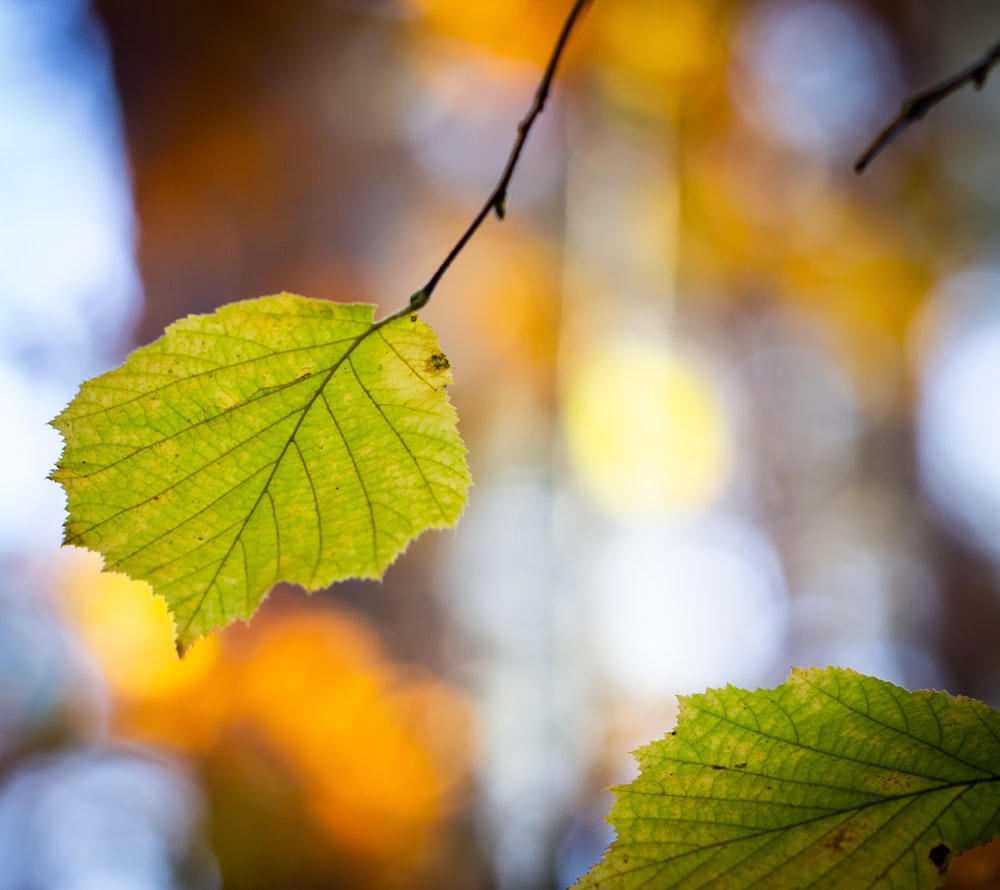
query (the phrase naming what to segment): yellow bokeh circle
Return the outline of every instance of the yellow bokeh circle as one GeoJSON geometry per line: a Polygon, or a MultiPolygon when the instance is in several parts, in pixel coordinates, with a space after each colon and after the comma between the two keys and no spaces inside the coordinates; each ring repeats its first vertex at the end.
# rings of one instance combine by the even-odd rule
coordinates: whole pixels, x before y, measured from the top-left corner
{"type": "Polygon", "coordinates": [[[612,514],[630,516],[684,511],[708,507],[721,495],[730,474],[731,460],[730,432],[724,402],[714,379],[695,363],[656,343],[622,337],[600,345],[584,354],[568,376],[564,390],[563,413],[571,467],[593,499],[612,514]]]}

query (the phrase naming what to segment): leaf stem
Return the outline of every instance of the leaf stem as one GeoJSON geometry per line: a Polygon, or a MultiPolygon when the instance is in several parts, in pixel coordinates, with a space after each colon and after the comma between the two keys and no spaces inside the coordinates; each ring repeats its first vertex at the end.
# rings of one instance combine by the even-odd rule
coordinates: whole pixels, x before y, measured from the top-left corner
{"type": "Polygon", "coordinates": [[[911,124],[923,118],[931,108],[968,83],[973,83],[977,89],[982,88],[992,68],[1000,62],[1000,42],[992,47],[976,62],[966,67],[928,89],[904,101],[900,112],[875,139],[856,162],[854,168],[857,173],[863,172],[873,159],[901,134],[911,124]]]}
{"type": "Polygon", "coordinates": [[[437,286],[455,260],[464,249],[492,211],[502,221],[506,213],[507,192],[532,126],[545,107],[558,66],[573,29],[590,0],[575,0],[556,42],[537,88],[531,105],[517,126],[517,134],[499,180],[472,221],[424,286],[412,294],[408,304],[376,323],[378,327],[409,314],[417,312],[428,304],[437,286]]]}

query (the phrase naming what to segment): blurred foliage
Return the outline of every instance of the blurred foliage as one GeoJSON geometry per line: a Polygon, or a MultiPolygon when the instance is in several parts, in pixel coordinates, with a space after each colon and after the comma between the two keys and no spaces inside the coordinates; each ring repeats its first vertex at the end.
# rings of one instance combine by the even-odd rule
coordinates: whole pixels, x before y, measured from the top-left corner
{"type": "Polygon", "coordinates": [[[194,765],[209,796],[212,812],[210,834],[228,887],[391,886],[432,878],[447,850],[443,821],[464,800],[475,736],[473,714],[464,698],[425,670],[391,662],[370,625],[344,611],[300,606],[264,610],[253,622],[201,640],[181,661],[174,651],[173,626],[162,599],[151,595],[148,586],[116,574],[98,574],[99,560],[87,553],[67,580],[63,604],[102,668],[115,696],[114,731],[116,737],[178,754],[194,765]]]}
{"type": "MultiPolygon", "coordinates": [[[[639,653],[612,649],[606,610],[635,608],[656,653],[685,644],[692,660],[713,641],[687,639],[684,604],[669,606],[677,578],[660,579],[647,600],[630,600],[619,579],[643,580],[637,552],[663,553],[673,531],[715,516],[749,523],[773,549],[780,583],[772,671],[831,660],[1000,702],[995,643],[1000,628],[995,559],[932,505],[920,483],[916,441],[923,373],[955,323],[939,288],[952,274],[996,256],[1000,88],[956,96],[905,135],[859,179],[851,163],[904,98],[974,58],[1000,33],[1000,6],[971,0],[937,5],[908,0],[714,0],[595,0],[588,9],[512,188],[506,222],[487,226],[464,253],[425,311],[456,371],[455,399],[478,485],[459,535],[419,542],[379,586],[351,582],[307,604],[293,590],[277,590],[253,624],[210,638],[176,664],[165,609],[141,587],[83,568],[65,602],[114,694],[111,737],[190,761],[208,796],[212,839],[227,886],[545,887],[570,881],[595,861],[606,840],[583,831],[604,815],[598,789],[622,779],[624,751],[665,726],[679,682],[666,674],[627,694],[613,669],[639,653]],[[539,788],[518,835],[503,835],[502,789],[539,788]],[[671,471],[647,488],[633,471],[621,484],[605,473],[609,463],[656,466],[658,450],[671,471]],[[546,850],[533,878],[516,884],[503,870],[527,859],[532,837],[546,850]],[[631,407],[616,376],[629,369],[649,384],[631,407]],[[639,454],[620,447],[629,428],[651,438],[639,454]],[[519,613],[523,590],[552,596],[519,613]],[[601,564],[622,560],[604,590],[601,564]],[[603,495],[630,485],[625,507],[603,495]],[[549,497],[539,517],[524,494],[549,497]],[[625,359],[607,344],[640,345],[625,359]],[[519,731],[498,733],[505,714],[519,731]]],[[[266,0],[95,0],[111,46],[129,144],[147,305],[136,338],[145,344],[183,315],[280,289],[396,308],[423,282],[490,190],[568,5],[555,0],[473,3],[432,0],[271,3],[266,0]]],[[[954,886],[990,886],[990,849],[956,861],[954,886]]],[[[728,611],[704,589],[703,611],[720,624],[728,611]]],[[[738,553],[704,547],[725,570],[738,553]]],[[[31,743],[5,761],[16,770],[31,743]]]]}

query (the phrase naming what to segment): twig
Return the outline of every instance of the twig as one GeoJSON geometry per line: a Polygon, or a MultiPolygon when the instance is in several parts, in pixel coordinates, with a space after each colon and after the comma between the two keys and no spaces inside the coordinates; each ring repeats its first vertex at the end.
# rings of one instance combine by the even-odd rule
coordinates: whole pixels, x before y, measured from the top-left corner
{"type": "Polygon", "coordinates": [[[977,89],[982,88],[992,68],[1000,62],[1000,42],[991,48],[980,60],[954,74],[933,87],[906,100],[903,104],[899,114],[878,136],[856,162],[854,168],[857,173],[863,172],[873,159],[905,130],[910,124],[923,118],[932,107],[968,83],[973,83],[977,89]]]}
{"type": "Polygon", "coordinates": [[[532,126],[545,107],[557,68],[574,27],[590,0],[575,0],[559,35],[535,93],[531,106],[517,126],[517,134],[500,178],[478,213],[425,285],[411,295],[409,303],[376,323],[378,327],[422,309],[430,300],[439,282],[491,212],[501,220],[505,218],[507,192],[532,126]]]}

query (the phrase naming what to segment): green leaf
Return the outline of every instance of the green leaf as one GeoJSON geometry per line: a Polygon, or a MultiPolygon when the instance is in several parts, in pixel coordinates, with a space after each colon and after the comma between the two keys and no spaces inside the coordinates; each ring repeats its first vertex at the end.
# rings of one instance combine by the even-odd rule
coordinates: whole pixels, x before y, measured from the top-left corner
{"type": "Polygon", "coordinates": [[[430,329],[413,314],[387,324],[374,324],[372,305],[347,305],[283,294],[229,305],[210,315],[190,316],[170,326],[159,340],[132,353],[124,365],[87,383],[53,424],[64,436],[65,449],[52,478],[63,485],[69,500],[64,542],[102,552],[108,568],[148,581],[173,609],[183,643],[238,618],[248,618],[275,583],[287,580],[313,590],[347,577],[378,578],[409,542],[426,529],[454,526],[465,504],[469,477],[455,415],[444,388],[452,381],[449,365],[430,329]]]}
{"type": "Polygon", "coordinates": [[[786,683],[773,690],[746,691],[732,687],[683,698],[676,732],[637,751],[641,774],[631,784],[614,789],[617,799],[608,818],[619,834],[601,862],[576,885],[582,888],[870,888],[928,888],[940,886],[954,856],[971,846],[984,843],[1000,833],[1000,714],[979,702],[938,692],[908,692],[891,684],[842,669],[795,671],[786,683]]]}

